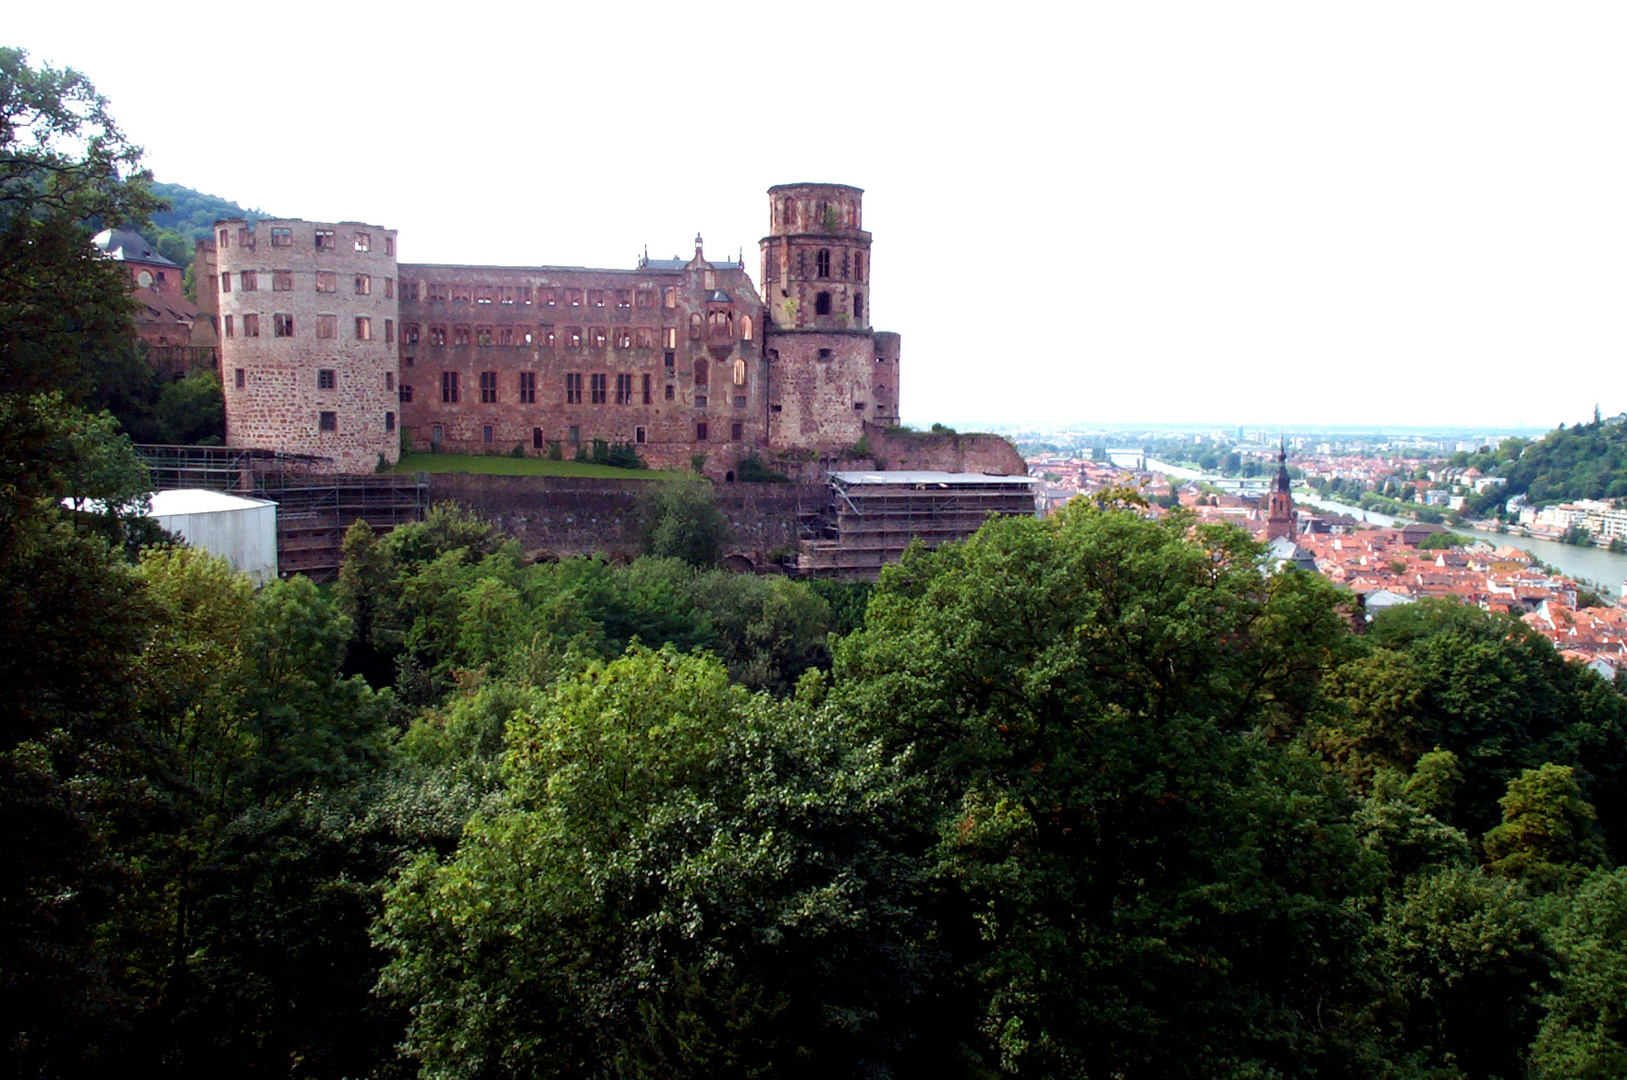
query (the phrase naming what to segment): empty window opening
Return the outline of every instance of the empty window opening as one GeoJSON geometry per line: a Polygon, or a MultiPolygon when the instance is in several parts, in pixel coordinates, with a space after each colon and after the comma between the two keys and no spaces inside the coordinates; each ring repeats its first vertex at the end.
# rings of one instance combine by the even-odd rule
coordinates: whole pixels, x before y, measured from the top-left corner
{"type": "Polygon", "coordinates": [[[616,306],[620,309],[628,308],[632,307],[632,290],[626,289],[618,289],[615,291],[616,299],[616,306]]]}
{"type": "Polygon", "coordinates": [[[494,442],[494,428],[490,425],[485,425],[482,429],[482,440],[484,444],[489,445],[494,442]]]}
{"type": "Polygon", "coordinates": [[[568,441],[573,445],[578,445],[581,441],[580,425],[570,425],[568,428],[568,441]]]}
{"type": "Polygon", "coordinates": [[[539,427],[534,427],[532,433],[532,445],[533,449],[539,450],[543,448],[544,441],[543,436],[543,430],[539,427]]]}
{"type": "Polygon", "coordinates": [[[273,291],[281,292],[292,291],[293,285],[293,275],[291,271],[275,270],[272,273],[272,285],[273,291]]]}
{"type": "Polygon", "coordinates": [[[385,254],[391,256],[395,255],[395,237],[386,236],[384,239],[385,250],[385,254]]]}
{"type": "Polygon", "coordinates": [[[354,291],[356,295],[371,295],[371,279],[369,275],[363,274],[359,274],[354,276],[354,291]]]}
{"type": "Polygon", "coordinates": [[[606,404],[608,395],[608,375],[604,373],[593,373],[590,380],[591,404],[606,404]]]}
{"type": "Polygon", "coordinates": [[[366,252],[370,251],[371,238],[369,233],[359,231],[354,234],[353,245],[355,252],[366,252]]]}
{"type": "Polygon", "coordinates": [[[706,422],[699,422],[696,426],[696,441],[708,441],[708,426],[706,422]]]}
{"type": "Polygon", "coordinates": [[[319,430],[326,432],[336,432],[337,428],[337,419],[336,412],[328,411],[323,411],[319,413],[319,430]]]}
{"type": "Polygon", "coordinates": [[[677,304],[676,288],[672,286],[668,286],[663,289],[663,307],[667,309],[672,309],[676,308],[677,304]]]}
{"type": "Polygon", "coordinates": [[[816,276],[821,279],[829,279],[831,270],[831,252],[827,249],[820,249],[816,255],[816,276]]]}
{"type": "Polygon", "coordinates": [[[824,361],[829,361],[833,355],[829,348],[820,348],[817,355],[819,360],[824,361]]]}
{"type": "Polygon", "coordinates": [[[229,230],[220,228],[218,238],[218,246],[223,249],[230,247],[229,241],[230,237],[229,230]]]}
{"type": "Polygon", "coordinates": [[[616,379],[615,404],[626,405],[633,403],[633,376],[629,374],[617,374],[616,379]]]}
{"type": "Polygon", "coordinates": [[[522,403],[534,404],[536,400],[536,375],[532,372],[521,372],[518,377],[519,387],[519,398],[522,403]]]}
{"type": "Polygon", "coordinates": [[[702,335],[702,316],[698,313],[693,313],[690,317],[690,326],[689,335],[692,340],[699,340],[702,335]]]}
{"type": "Polygon", "coordinates": [[[396,424],[396,417],[394,411],[387,411],[385,415],[385,425],[386,431],[394,431],[396,424]]]}
{"type": "Polygon", "coordinates": [[[862,318],[864,314],[864,298],[862,293],[855,293],[853,300],[853,313],[855,318],[862,318]]]}
{"type": "Polygon", "coordinates": [[[743,439],[743,423],[739,422],[735,422],[731,424],[731,440],[735,441],[739,441],[743,439]]]}
{"type": "Polygon", "coordinates": [[[357,341],[368,341],[372,340],[372,336],[371,321],[370,317],[360,316],[355,318],[355,336],[357,341]]]}
{"type": "Polygon", "coordinates": [[[484,404],[497,403],[497,374],[493,371],[486,371],[479,374],[480,401],[484,404]]]}
{"type": "Polygon", "coordinates": [[[709,376],[709,365],[707,360],[703,359],[698,359],[694,365],[694,383],[696,387],[707,387],[709,376]]]}
{"type": "Polygon", "coordinates": [[[294,337],[294,318],[291,314],[273,313],[274,337],[294,337]]]}
{"type": "Polygon", "coordinates": [[[336,235],[334,230],[318,229],[315,232],[315,247],[319,250],[336,250],[336,235]]]}
{"type": "Polygon", "coordinates": [[[453,371],[442,371],[442,403],[458,403],[460,397],[459,372],[453,371]]]}
{"type": "Polygon", "coordinates": [[[259,329],[258,314],[254,313],[250,313],[242,315],[243,325],[243,337],[259,337],[259,329]]]}
{"type": "Polygon", "coordinates": [[[472,339],[470,326],[467,324],[459,324],[454,327],[453,334],[453,344],[460,346],[468,346],[472,339]]]}
{"type": "Polygon", "coordinates": [[[670,383],[665,385],[664,396],[664,400],[671,401],[675,399],[675,385],[670,383]]]}
{"type": "Polygon", "coordinates": [[[230,339],[234,337],[234,318],[230,315],[225,315],[222,319],[222,326],[224,337],[230,339]]]}
{"type": "Polygon", "coordinates": [[[849,279],[850,271],[850,254],[846,249],[842,253],[840,272],[841,279],[845,281],[849,279]]]}
{"type": "Polygon", "coordinates": [[[652,377],[648,374],[641,375],[641,395],[643,404],[648,405],[652,403],[652,377]]]}
{"type": "Polygon", "coordinates": [[[394,390],[395,386],[395,377],[393,372],[385,372],[385,388],[387,391],[394,390]]]}
{"type": "Polygon", "coordinates": [[[394,320],[386,317],[385,322],[385,344],[394,344],[395,339],[394,320]]]}
{"type": "Polygon", "coordinates": [[[399,395],[399,400],[403,403],[411,403],[413,400],[413,385],[404,383],[400,386],[399,395]]]}
{"type": "Polygon", "coordinates": [[[437,446],[443,443],[444,437],[444,431],[443,426],[439,424],[434,424],[431,429],[431,444],[437,446]]]}
{"type": "Polygon", "coordinates": [[[315,290],[319,293],[331,293],[336,292],[336,276],[334,272],[328,271],[317,271],[315,275],[315,290]]]}
{"type": "Polygon", "coordinates": [[[403,324],[402,332],[403,336],[403,343],[411,345],[415,345],[419,342],[420,332],[420,325],[415,322],[411,323],[403,324]]]}
{"type": "Polygon", "coordinates": [[[819,292],[816,296],[815,311],[816,315],[827,315],[831,314],[832,306],[831,294],[828,292],[819,292]]]}
{"type": "Polygon", "coordinates": [[[863,266],[863,254],[855,251],[854,256],[854,277],[856,281],[864,281],[863,266]]]}
{"type": "Polygon", "coordinates": [[[743,341],[749,341],[753,340],[754,333],[753,320],[749,315],[742,315],[740,322],[740,336],[743,341]]]}
{"type": "Polygon", "coordinates": [[[223,293],[231,293],[230,276],[230,272],[222,272],[220,276],[221,280],[220,285],[220,291],[223,293]]]}
{"type": "Polygon", "coordinates": [[[247,270],[240,272],[240,292],[257,291],[257,275],[256,271],[247,270]]]}
{"type": "Polygon", "coordinates": [[[447,343],[447,329],[445,325],[430,324],[429,329],[430,344],[433,346],[445,346],[447,343]]]}
{"type": "Polygon", "coordinates": [[[642,426],[635,427],[635,442],[638,444],[644,444],[646,441],[646,428],[642,426]]]}
{"type": "Polygon", "coordinates": [[[318,314],[316,318],[316,335],[318,339],[332,339],[336,337],[336,324],[337,316],[333,314],[318,314]]]}
{"type": "Polygon", "coordinates": [[[234,379],[235,387],[239,389],[245,388],[246,384],[246,371],[242,368],[236,368],[234,374],[234,379]]]}
{"type": "Polygon", "coordinates": [[[318,373],[318,388],[321,390],[332,390],[336,388],[336,371],[332,369],[320,369],[318,373]]]}
{"type": "Polygon", "coordinates": [[[580,404],[582,400],[582,375],[578,373],[567,373],[565,377],[566,383],[566,404],[580,404]]]}
{"type": "Polygon", "coordinates": [[[663,347],[667,349],[675,349],[677,346],[677,327],[668,327],[663,329],[663,347]]]}

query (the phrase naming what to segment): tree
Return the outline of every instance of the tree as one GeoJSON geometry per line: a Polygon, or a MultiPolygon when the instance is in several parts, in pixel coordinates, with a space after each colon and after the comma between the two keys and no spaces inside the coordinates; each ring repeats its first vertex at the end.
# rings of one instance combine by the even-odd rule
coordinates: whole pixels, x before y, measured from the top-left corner
{"type": "Polygon", "coordinates": [[[908,783],[899,763],[873,745],[855,744],[836,715],[750,696],[730,683],[717,660],[637,650],[560,682],[542,707],[516,714],[509,724],[506,768],[512,807],[472,822],[454,859],[419,858],[390,890],[376,937],[394,955],[381,980],[382,991],[415,1009],[405,1045],[427,1076],[610,1075],[637,1077],[884,1075],[902,1050],[901,1010],[917,997],[935,952],[909,901],[919,871],[900,841],[908,783]]]}
{"type": "Polygon", "coordinates": [[[1378,1050],[1339,1034],[1367,1000],[1358,970],[1367,921],[1345,898],[1364,889],[1375,862],[1359,848],[1339,798],[1317,766],[1282,752],[1270,733],[1295,726],[1311,705],[1318,677],[1351,646],[1339,605],[1326,583],[1307,574],[1263,575],[1259,548],[1235,529],[1201,527],[1177,511],[1154,523],[1123,509],[1074,504],[1055,518],[993,520],[965,543],[911,552],[881,576],[862,629],[838,645],[832,696],[888,747],[910,748],[924,775],[923,827],[936,835],[933,917],[956,962],[922,1042],[939,1056],[922,1069],[1000,1073],[1192,1076],[1296,1074],[1346,1056],[1371,1061],[1378,1050]]]}
{"type": "Polygon", "coordinates": [[[645,552],[652,555],[678,558],[695,566],[715,566],[732,532],[728,519],[717,506],[709,485],[700,482],[653,484],[641,503],[644,525],[645,552]]]}
{"type": "Polygon", "coordinates": [[[1572,767],[1548,763],[1537,769],[1528,769],[1511,781],[1501,801],[1503,821],[1484,836],[1483,845],[1491,871],[1524,881],[1533,891],[1546,892],[1573,884],[1604,860],[1604,847],[1594,828],[1596,815],[1593,807],[1583,798],[1572,767]]]}
{"type": "Polygon", "coordinates": [[[1627,1032],[1622,1025],[1627,1013],[1627,867],[1595,872],[1570,897],[1550,935],[1561,961],[1560,986],[1545,999],[1546,1015],[1531,1051],[1532,1073],[1543,1080],[1600,1080],[1627,1075],[1627,1032]]]}

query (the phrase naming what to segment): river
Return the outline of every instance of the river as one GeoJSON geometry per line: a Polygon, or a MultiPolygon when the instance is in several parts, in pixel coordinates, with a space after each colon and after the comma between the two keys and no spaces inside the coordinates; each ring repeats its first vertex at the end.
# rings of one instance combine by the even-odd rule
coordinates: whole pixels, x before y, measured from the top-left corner
{"type": "MultiPolygon", "coordinates": [[[[1556,568],[1563,574],[1598,587],[1601,595],[1612,599],[1621,596],[1623,583],[1627,576],[1627,554],[1612,553],[1602,548],[1567,545],[1549,539],[1497,533],[1461,526],[1451,526],[1452,531],[1480,539],[1497,546],[1512,546],[1529,552],[1542,562],[1556,568]]],[[[1296,492],[1295,502],[1343,514],[1384,527],[1393,527],[1404,523],[1392,516],[1296,492]]],[[[1148,459],[1147,468],[1186,480],[1214,480],[1198,471],[1148,459]]]]}

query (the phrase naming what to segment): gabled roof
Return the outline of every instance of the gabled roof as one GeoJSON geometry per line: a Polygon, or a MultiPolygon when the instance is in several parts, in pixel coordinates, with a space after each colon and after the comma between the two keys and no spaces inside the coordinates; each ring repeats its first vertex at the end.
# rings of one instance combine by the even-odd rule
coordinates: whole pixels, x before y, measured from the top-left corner
{"type": "Polygon", "coordinates": [[[132,230],[120,229],[107,229],[97,234],[92,242],[104,255],[117,261],[133,262],[179,269],[179,265],[159,254],[145,238],[132,230]]]}

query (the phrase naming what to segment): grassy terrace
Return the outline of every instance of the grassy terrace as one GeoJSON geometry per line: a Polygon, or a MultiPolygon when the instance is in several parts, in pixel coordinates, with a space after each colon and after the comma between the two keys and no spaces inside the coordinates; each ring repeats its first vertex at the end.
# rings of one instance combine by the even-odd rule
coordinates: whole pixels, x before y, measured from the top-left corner
{"type": "Polygon", "coordinates": [[[694,479],[693,473],[626,469],[612,466],[571,461],[557,461],[539,457],[516,458],[505,455],[492,456],[415,452],[402,455],[399,463],[391,471],[399,473],[455,473],[550,476],[611,479],[653,480],[671,480],[694,479]]]}

